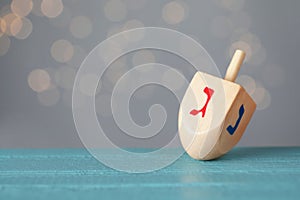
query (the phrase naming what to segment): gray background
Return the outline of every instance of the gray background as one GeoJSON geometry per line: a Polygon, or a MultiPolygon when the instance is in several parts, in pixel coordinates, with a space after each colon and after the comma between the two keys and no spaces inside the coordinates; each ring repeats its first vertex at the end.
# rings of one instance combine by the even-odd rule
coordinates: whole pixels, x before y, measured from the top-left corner
{"type": "MultiPolygon", "coordinates": [[[[82,147],[74,125],[70,103],[71,90],[57,87],[60,97],[58,101],[52,106],[45,106],[40,103],[36,93],[28,85],[28,76],[31,71],[38,68],[57,71],[64,66],[77,70],[83,58],[86,53],[74,55],[71,61],[66,64],[58,63],[51,57],[50,50],[54,40],[65,39],[87,52],[103,40],[107,38],[107,34],[112,28],[117,29],[129,20],[136,19],[140,21],[146,26],[155,26],[171,28],[192,36],[205,47],[218,66],[223,77],[230,58],[228,49],[240,37],[234,30],[241,30],[245,33],[249,32],[257,37],[262,48],[242,67],[240,74],[250,76],[256,81],[257,87],[265,88],[269,95],[263,100],[261,109],[257,110],[239,145],[246,146],[300,146],[299,123],[300,99],[298,86],[299,82],[300,13],[300,1],[294,0],[283,1],[277,0],[252,0],[244,1],[236,7],[232,4],[228,7],[218,0],[212,1],[198,1],[194,0],[179,2],[185,9],[185,17],[180,23],[173,25],[166,22],[162,16],[163,7],[170,1],[142,1],[126,0],[127,6],[127,15],[118,21],[112,21],[106,16],[104,11],[107,1],[88,1],[72,0],[64,2],[64,12],[68,9],[69,17],[61,19],[51,19],[31,13],[26,17],[31,20],[33,27],[32,33],[23,41],[10,36],[11,44],[7,53],[0,57],[0,148],[15,148],[82,147]],[[75,37],[70,33],[69,25],[72,18],[81,15],[90,18],[93,30],[88,36],[81,39],[75,37]]],[[[105,122],[106,129],[112,139],[124,146],[145,146],[153,144],[160,146],[170,138],[172,132],[177,129],[177,117],[178,103],[170,93],[162,88],[149,86],[142,89],[135,94],[146,97],[141,99],[133,97],[131,110],[134,119],[140,124],[147,124],[148,120],[146,113],[147,107],[155,102],[159,102],[166,106],[169,116],[166,126],[160,135],[161,139],[153,140],[149,143],[145,142],[140,143],[124,136],[115,126],[110,117],[99,117],[100,121],[105,122]]],[[[153,51],[157,61],[171,66],[183,72],[187,78],[191,78],[194,72],[191,67],[175,56],[165,52],[153,51]]],[[[134,65],[131,62],[132,54],[125,57],[127,70],[134,65]]],[[[109,93],[112,85],[103,83],[105,92],[109,93]]],[[[11,1],[1,0],[0,7],[4,8],[11,1]]],[[[103,112],[108,112],[100,101],[99,107],[103,112]]]]}

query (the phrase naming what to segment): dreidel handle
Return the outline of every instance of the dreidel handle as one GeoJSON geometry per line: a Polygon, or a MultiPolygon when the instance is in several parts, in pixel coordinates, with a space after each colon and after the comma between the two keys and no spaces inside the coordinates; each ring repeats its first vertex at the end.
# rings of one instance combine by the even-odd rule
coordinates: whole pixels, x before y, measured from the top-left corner
{"type": "Polygon", "coordinates": [[[241,66],[244,60],[246,55],[244,51],[240,50],[236,50],[229,65],[224,79],[228,81],[235,82],[236,79],[241,66]]]}

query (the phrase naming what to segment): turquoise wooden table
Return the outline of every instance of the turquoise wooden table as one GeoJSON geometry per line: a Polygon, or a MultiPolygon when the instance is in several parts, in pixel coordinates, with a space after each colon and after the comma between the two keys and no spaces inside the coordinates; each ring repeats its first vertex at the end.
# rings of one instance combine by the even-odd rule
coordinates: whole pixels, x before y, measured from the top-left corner
{"type": "Polygon", "coordinates": [[[119,172],[104,166],[92,157],[85,149],[48,149],[26,150],[0,150],[0,199],[101,199],[199,199],[300,199],[300,147],[292,148],[236,148],[228,154],[218,160],[212,161],[197,161],[192,159],[185,154],[171,166],[155,172],[143,174],[131,174],[123,172],[119,172]]]}

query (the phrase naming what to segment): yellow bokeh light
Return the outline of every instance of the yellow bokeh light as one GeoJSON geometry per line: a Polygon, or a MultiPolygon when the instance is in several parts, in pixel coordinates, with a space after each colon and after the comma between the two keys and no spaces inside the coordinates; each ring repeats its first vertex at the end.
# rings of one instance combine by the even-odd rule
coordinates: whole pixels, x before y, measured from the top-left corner
{"type": "Polygon", "coordinates": [[[42,69],[34,69],[28,76],[28,82],[29,86],[33,91],[37,92],[41,92],[46,90],[49,89],[49,88],[51,84],[51,80],[49,75],[47,71],[42,69]]]}
{"type": "Polygon", "coordinates": [[[11,34],[15,37],[19,39],[25,39],[31,34],[32,30],[32,25],[31,21],[27,18],[16,18],[12,23],[10,27],[11,31],[11,34]]]}
{"type": "Polygon", "coordinates": [[[5,33],[6,29],[6,23],[0,16],[0,37],[5,33]]]}
{"type": "Polygon", "coordinates": [[[186,15],[186,11],[184,5],[183,7],[182,3],[181,3],[174,1],[166,4],[163,8],[162,13],[162,17],[165,22],[172,25],[177,24],[181,22],[185,19],[186,15]]]}
{"type": "Polygon", "coordinates": [[[233,43],[232,44],[229,49],[229,56],[231,57],[235,51],[236,49],[240,49],[244,51],[246,54],[245,62],[247,62],[251,59],[252,55],[252,49],[251,47],[247,42],[243,41],[237,41],[233,43]]]}
{"type": "Polygon", "coordinates": [[[66,40],[56,40],[52,45],[51,50],[51,54],[52,56],[57,62],[64,63],[68,61],[72,58],[74,51],[73,45],[68,41],[66,40]]]}
{"type": "Polygon", "coordinates": [[[11,27],[12,22],[16,19],[21,18],[19,17],[13,13],[9,13],[7,14],[2,17],[1,24],[1,31],[2,29],[4,33],[9,36],[12,36],[11,30],[10,26],[11,27]]]}
{"type": "Polygon", "coordinates": [[[53,18],[58,16],[62,13],[64,6],[61,0],[43,0],[41,4],[41,10],[44,15],[50,18],[53,18]]]}
{"type": "Polygon", "coordinates": [[[260,39],[255,35],[249,32],[246,33],[242,35],[241,34],[240,40],[241,40],[249,44],[252,48],[253,52],[255,52],[259,50],[262,46],[260,39]]]}
{"type": "Polygon", "coordinates": [[[12,12],[17,15],[21,17],[24,17],[28,15],[31,11],[33,7],[33,3],[32,0],[12,0],[11,7],[12,12]]]}
{"type": "Polygon", "coordinates": [[[240,30],[235,30],[231,39],[233,42],[232,47],[231,45],[229,52],[230,56],[233,50],[234,52],[234,48],[242,48],[245,52],[246,50],[246,62],[251,65],[254,66],[259,66],[263,64],[263,63],[266,59],[266,51],[261,42],[259,38],[254,34],[248,31],[242,30],[244,29],[238,29],[240,30]]]}
{"type": "Polygon", "coordinates": [[[1,56],[5,55],[8,51],[10,47],[11,42],[9,37],[7,35],[4,35],[0,36],[0,56],[1,56]]]}
{"type": "Polygon", "coordinates": [[[15,18],[11,24],[10,27],[10,31],[13,36],[17,35],[20,31],[21,30],[23,25],[22,18],[15,18]]]}

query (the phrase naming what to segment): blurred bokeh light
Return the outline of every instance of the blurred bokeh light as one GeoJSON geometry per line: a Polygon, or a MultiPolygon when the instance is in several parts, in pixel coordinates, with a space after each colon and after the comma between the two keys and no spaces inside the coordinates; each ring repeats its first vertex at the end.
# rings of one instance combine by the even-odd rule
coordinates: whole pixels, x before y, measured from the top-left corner
{"type": "Polygon", "coordinates": [[[33,3],[32,0],[12,0],[11,7],[12,12],[17,15],[21,17],[24,17],[28,15],[31,11],[33,7],[33,3]]]}
{"type": "MultiPolygon", "coordinates": [[[[35,27],[28,16],[32,13],[36,16],[40,17],[47,16],[52,25],[62,29],[69,29],[71,36],[76,39],[83,39],[89,37],[93,31],[95,26],[90,16],[84,15],[74,15],[69,6],[64,5],[62,0],[12,0],[11,3],[1,8],[0,19],[0,56],[7,54],[11,45],[11,37],[19,39],[26,39],[32,32],[35,27]]],[[[31,89],[37,92],[44,92],[37,97],[41,104],[46,106],[55,105],[59,99],[60,93],[64,94],[72,89],[77,70],[87,53],[82,46],[76,44],[72,45],[72,38],[66,36],[65,39],[59,39],[50,44],[50,53],[52,57],[56,62],[65,64],[47,70],[37,69],[32,70],[28,76],[28,83],[31,89]],[[47,97],[52,100],[46,101],[47,97]],[[50,85],[59,87],[50,87],[50,85]]],[[[259,37],[250,31],[251,23],[251,16],[243,10],[245,4],[245,0],[214,0],[215,5],[225,10],[229,15],[220,15],[213,18],[210,23],[210,31],[214,37],[223,40],[227,40],[231,42],[225,53],[229,59],[236,49],[243,49],[247,54],[246,61],[249,65],[260,66],[264,63],[267,58],[266,51],[259,37]]],[[[142,9],[147,5],[147,0],[136,1],[136,0],[109,0],[103,3],[103,15],[112,23],[110,28],[106,29],[108,37],[119,32],[137,28],[144,27],[145,23],[139,19],[132,19],[128,18],[131,10],[137,10],[142,9]]],[[[152,63],[156,62],[155,55],[149,50],[140,50],[132,54],[130,63],[125,63],[128,61],[116,61],[108,70],[105,75],[111,85],[115,84],[128,69],[127,65],[135,66],[147,63],[152,63]]],[[[177,0],[164,3],[161,9],[161,18],[166,24],[173,25],[183,24],[189,15],[190,9],[186,2],[177,0]]],[[[245,75],[238,76],[237,82],[243,86],[251,94],[258,104],[258,109],[264,109],[268,107],[271,101],[271,96],[267,89],[261,83],[258,87],[256,82],[251,76],[245,75]]],[[[282,84],[284,80],[284,71],[279,65],[268,65],[260,70],[265,83],[269,86],[277,86],[282,84]]],[[[87,88],[88,83],[97,79],[91,74],[81,81],[80,87],[83,93],[87,95],[92,95],[92,91],[87,88]]],[[[106,52],[99,52],[104,60],[112,53],[119,52],[122,48],[121,44],[110,44],[106,52]]],[[[171,76],[166,73],[163,77],[164,81],[171,82],[178,84],[178,88],[181,88],[181,83],[171,80],[171,76]]],[[[190,51],[192,57],[193,55],[193,49],[185,44],[180,43],[180,48],[190,51]]],[[[143,39],[143,34],[140,37],[128,38],[128,42],[135,40],[143,39]]]]}
{"type": "Polygon", "coordinates": [[[47,17],[52,18],[59,16],[62,13],[64,6],[61,0],[42,0],[41,5],[41,10],[43,14],[47,17]]]}
{"type": "MultiPolygon", "coordinates": [[[[279,102],[276,91],[283,91],[286,84],[295,85],[295,81],[288,78],[291,73],[275,54],[275,47],[286,45],[279,38],[284,39],[289,36],[282,34],[287,27],[280,29],[274,26],[278,22],[289,27],[289,22],[284,24],[282,18],[292,20],[288,17],[267,11],[275,18],[273,26],[269,30],[269,24],[258,25],[263,16],[257,17],[256,12],[261,14],[263,10],[256,10],[254,4],[262,7],[266,4],[241,0],[216,0],[204,2],[196,1],[170,0],[166,1],[130,0],[85,1],[75,0],[12,0],[2,2],[0,10],[0,57],[1,61],[5,59],[11,61],[7,67],[13,68],[18,64],[20,73],[18,81],[23,81],[38,106],[47,109],[63,106],[70,112],[72,104],[72,90],[77,71],[88,53],[100,42],[117,33],[135,28],[139,28],[152,26],[171,28],[182,32],[190,36],[203,45],[213,57],[223,74],[227,64],[236,49],[242,49],[247,53],[245,63],[236,82],[244,87],[257,103],[257,110],[270,111],[274,102],[279,102]],[[26,57],[21,55],[21,51],[26,51],[26,57]],[[273,41],[268,43],[269,34],[273,41]]],[[[156,52],[150,49],[145,49],[132,52],[114,61],[104,73],[96,92],[96,108],[99,115],[105,117],[111,117],[111,112],[108,107],[110,103],[110,96],[115,85],[126,72],[135,66],[148,63],[159,63],[168,64],[181,73],[193,77],[194,69],[161,52],[156,52]]],[[[144,39],[144,33],[139,34],[133,38],[128,38],[122,43],[110,43],[104,52],[98,52],[100,57],[105,63],[110,55],[119,53],[128,43],[144,39]]],[[[88,85],[97,81],[99,77],[94,74],[87,74],[80,82],[80,91],[87,96],[94,95],[88,85]]],[[[146,102],[151,101],[151,96],[156,94],[157,88],[147,86],[139,90],[135,96],[140,101],[146,102]]],[[[171,70],[159,75],[165,83],[172,84],[177,89],[182,89],[184,83],[173,78],[171,70]]],[[[191,58],[196,57],[193,47],[179,40],[178,44],[179,50],[188,52],[191,58]]],[[[141,68],[137,73],[137,77],[143,73],[149,73],[141,68]]],[[[296,41],[292,42],[287,39],[285,42],[296,46],[296,41]]],[[[279,51],[290,59],[295,55],[287,56],[287,52],[279,51]]],[[[132,80],[125,80],[124,84],[132,84],[132,80]]],[[[269,17],[265,21],[272,21],[274,18],[269,17]]],[[[290,29],[289,34],[295,34],[290,29]]],[[[288,100],[293,101],[293,97],[288,100]]]]}

